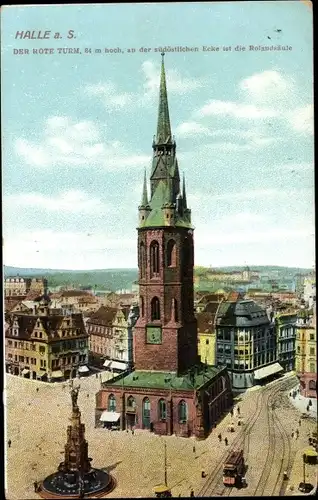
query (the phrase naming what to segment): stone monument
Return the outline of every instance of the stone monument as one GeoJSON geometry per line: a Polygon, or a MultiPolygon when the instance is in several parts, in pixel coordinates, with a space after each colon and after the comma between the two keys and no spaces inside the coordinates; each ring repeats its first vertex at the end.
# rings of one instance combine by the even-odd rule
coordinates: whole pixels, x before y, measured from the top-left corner
{"type": "Polygon", "coordinates": [[[65,499],[76,498],[86,498],[99,496],[103,496],[111,491],[115,486],[114,480],[110,474],[99,469],[92,468],[91,463],[92,459],[88,457],[88,444],[85,438],[85,426],[81,421],[81,414],[78,405],[78,399],[79,387],[75,388],[71,386],[72,413],[71,418],[71,424],[67,429],[67,440],[64,453],[64,461],[59,464],[57,472],[49,476],[42,482],[38,484],[37,492],[41,497],[46,499],[53,498],[65,499]]]}

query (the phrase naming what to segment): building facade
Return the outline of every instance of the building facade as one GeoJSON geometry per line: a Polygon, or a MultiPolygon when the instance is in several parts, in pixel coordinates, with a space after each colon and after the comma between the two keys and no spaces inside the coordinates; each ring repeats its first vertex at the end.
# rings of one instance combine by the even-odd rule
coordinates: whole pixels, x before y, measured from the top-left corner
{"type": "Polygon", "coordinates": [[[216,362],[216,340],[215,321],[215,317],[212,313],[206,312],[202,312],[197,315],[198,331],[198,352],[202,363],[204,363],[208,365],[215,366],[216,362]]]}
{"type": "Polygon", "coordinates": [[[139,207],[138,245],[139,291],[139,316],[134,328],[133,338],[134,370],[114,380],[104,383],[96,398],[96,426],[110,419],[118,418],[122,430],[127,426],[146,429],[159,434],[173,434],[205,438],[221,415],[232,403],[232,395],[226,370],[201,365],[197,347],[197,323],[194,312],[194,294],[193,281],[194,251],[193,228],[191,221],[191,211],[188,207],[184,177],[181,188],[179,169],[176,153],[176,143],[171,133],[164,64],[162,59],[157,133],[153,141],[153,156],[150,180],[150,197],[148,197],[147,179],[145,174],[141,203],[139,207]]]}
{"type": "Polygon", "coordinates": [[[233,389],[238,390],[244,390],[250,387],[269,376],[282,371],[282,367],[277,362],[276,341],[274,324],[268,317],[267,312],[251,300],[245,300],[237,293],[233,293],[220,306],[217,315],[216,322],[217,344],[216,361],[218,366],[226,366],[230,375],[233,389]]]}
{"type": "Polygon", "coordinates": [[[102,365],[107,360],[111,360],[113,354],[112,349],[113,322],[117,312],[117,308],[113,307],[108,307],[102,306],[87,320],[86,325],[87,332],[89,336],[89,348],[90,360],[93,364],[102,365]]]}
{"type": "Polygon", "coordinates": [[[85,330],[81,314],[62,315],[52,314],[47,302],[42,301],[35,314],[29,314],[7,313],[6,318],[7,327],[5,333],[5,351],[6,371],[9,373],[43,381],[63,380],[74,377],[84,369],[88,361],[88,336],[85,330]]]}
{"type": "Polygon", "coordinates": [[[14,277],[7,277],[4,281],[4,291],[5,297],[11,297],[18,296],[25,297],[27,294],[30,288],[31,282],[31,278],[25,278],[18,276],[14,277]]]}
{"type": "Polygon", "coordinates": [[[297,312],[292,310],[293,311],[285,311],[278,312],[274,315],[275,320],[277,354],[277,358],[284,371],[290,371],[295,370],[296,339],[296,332],[297,312]]]}
{"type": "Polygon", "coordinates": [[[298,318],[296,328],[296,372],[300,382],[300,387],[301,395],[312,398],[317,398],[317,348],[316,325],[316,321],[315,312],[312,316],[305,312],[298,318]]]}
{"type": "Polygon", "coordinates": [[[114,308],[102,306],[96,313],[92,314],[85,324],[89,335],[89,347],[90,359],[93,364],[102,365],[110,370],[120,371],[127,370],[129,358],[129,328],[128,319],[130,308],[114,307],[114,308]]]}

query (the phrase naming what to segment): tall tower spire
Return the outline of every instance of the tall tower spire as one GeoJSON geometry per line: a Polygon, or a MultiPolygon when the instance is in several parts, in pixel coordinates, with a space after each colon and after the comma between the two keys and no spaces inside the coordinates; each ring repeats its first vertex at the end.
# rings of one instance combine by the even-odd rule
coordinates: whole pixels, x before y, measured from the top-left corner
{"type": "Polygon", "coordinates": [[[159,103],[158,118],[157,129],[157,133],[156,140],[157,144],[162,144],[171,143],[172,138],[169,113],[167,92],[166,81],[165,69],[164,64],[164,52],[160,55],[162,56],[161,73],[160,84],[159,103]]]}
{"type": "Polygon", "coordinates": [[[187,207],[186,193],[185,182],[185,176],[183,173],[183,189],[182,194],[184,209],[188,208],[187,207]]]}
{"type": "Polygon", "coordinates": [[[147,184],[146,171],[146,169],[145,168],[144,175],[144,180],[142,196],[141,202],[141,206],[146,207],[148,204],[147,184]]]}

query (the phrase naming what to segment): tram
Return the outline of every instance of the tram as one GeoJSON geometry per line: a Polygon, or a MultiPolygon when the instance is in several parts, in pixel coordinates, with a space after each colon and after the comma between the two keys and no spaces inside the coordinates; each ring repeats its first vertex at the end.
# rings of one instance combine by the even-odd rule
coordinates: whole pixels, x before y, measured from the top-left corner
{"type": "Polygon", "coordinates": [[[242,477],[244,476],[245,468],[245,464],[244,460],[243,449],[238,451],[231,451],[228,456],[223,466],[223,484],[227,486],[238,486],[242,484],[242,477]]]}

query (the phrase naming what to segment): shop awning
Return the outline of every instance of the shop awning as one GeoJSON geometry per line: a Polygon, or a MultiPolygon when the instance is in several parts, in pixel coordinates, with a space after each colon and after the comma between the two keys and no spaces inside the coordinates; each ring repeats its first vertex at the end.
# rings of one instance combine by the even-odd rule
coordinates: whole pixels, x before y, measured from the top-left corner
{"type": "Polygon", "coordinates": [[[109,367],[111,363],[111,360],[106,360],[103,365],[105,367],[109,367]]]}
{"type": "Polygon", "coordinates": [[[122,362],[114,361],[112,361],[110,367],[112,369],[124,370],[128,368],[127,367],[126,363],[122,362]]]}
{"type": "Polygon", "coordinates": [[[82,373],[86,373],[89,372],[89,368],[88,367],[84,365],[85,366],[81,366],[78,368],[78,372],[82,373]]]}
{"type": "Polygon", "coordinates": [[[256,380],[260,380],[276,373],[283,371],[283,369],[279,363],[274,363],[274,364],[266,366],[255,371],[254,374],[254,379],[256,380]]]}
{"type": "Polygon", "coordinates": [[[28,374],[29,372],[29,370],[25,368],[25,369],[22,370],[21,374],[24,375],[28,374]]]}
{"type": "Polygon", "coordinates": [[[52,378],[59,378],[63,377],[63,374],[61,370],[56,370],[58,371],[53,371],[52,374],[52,378]]]}
{"type": "Polygon", "coordinates": [[[118,422],[118,421],[120,417],[120,413],[116,412],[106,411],[106,410],[101,414],[100,421],[105,422],[118,422]]]}

